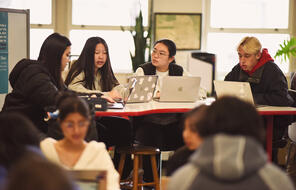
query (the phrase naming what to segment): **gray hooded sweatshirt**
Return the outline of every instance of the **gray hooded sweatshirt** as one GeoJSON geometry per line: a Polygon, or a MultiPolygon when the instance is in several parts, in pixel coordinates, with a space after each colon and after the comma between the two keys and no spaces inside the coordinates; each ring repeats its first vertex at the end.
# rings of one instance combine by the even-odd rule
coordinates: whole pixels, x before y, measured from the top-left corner
{"type": "Polygon", "coordinates": [[[206,138],[201,147],[191,157],[189,163],[177,170],[170,179],[168,186],[168,190],[293,190],[294,188],[290,178],[280,169],[278,167],[267,161],[266,155],[261,145],[252,138],[248,137],[219,134],[212,137],[206,138]]]}

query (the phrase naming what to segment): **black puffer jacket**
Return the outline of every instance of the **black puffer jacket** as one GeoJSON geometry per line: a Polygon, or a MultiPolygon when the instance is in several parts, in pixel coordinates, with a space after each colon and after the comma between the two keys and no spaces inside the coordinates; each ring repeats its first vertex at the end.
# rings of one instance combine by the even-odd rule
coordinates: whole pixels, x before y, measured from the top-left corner
{"type": "Polygon", "coordinates": [[[225,78],[225,81],[236,81],[249,82],[251,87],[255,103],[258,104],[276,106],[294,106],[294,101],[288,93],[288,88],[287,81],[284,75],[278,66],[274,63],[270,61],[266,63],[252,74],[253,75],[249,76],[241,69],[238,63],[232,70],[225,78]]]}
{"type": "Polygon", "coordinates": [[[54,80],[43,64],[37,61],[27,59],[23,59],[19,61],[13,69],[9,76],[9,80],[11,85],[13,89],[11,93],[7,94],[2,111],[16,111],[21,113],[25,115],[30,119],[31,119],[38,129],[42,132],[46,133],[47,129],[47,125],[43,118],[46,116],[46,109],[52,106],[55,107],[58,98],[60,93],[55,84],[54,80]]]}

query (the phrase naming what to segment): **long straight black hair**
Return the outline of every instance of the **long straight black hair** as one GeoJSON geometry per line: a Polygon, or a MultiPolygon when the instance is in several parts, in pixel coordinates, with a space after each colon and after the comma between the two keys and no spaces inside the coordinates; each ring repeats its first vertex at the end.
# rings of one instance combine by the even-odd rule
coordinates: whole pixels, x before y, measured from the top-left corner
{"type": "Polygon", "coordinates": [[[82,72],[84,72],[85,77],[83,81],[79,81],[84,83],[85,88],[92,90],[94,90],[95,84],[94,85],[95,76],[94,55],[97,44],[103,44],[106,50],[107,54],[107,58],[106,62],[103,67],[98,70],[99,71],[101,75],[101,80],[100,78],[99,84],[101,87],[102,91],[111,91],[113,87],[114,87],[119,84],[114,74],[112,69],[110,60],[108,47],[106,42],[103,38],[99,37],[92,37],[87,40],[81,53],[77,61],[72,65],[66,78],[65,83],[68,86],[74,79],[76,77],[82,72]]]}
{"type": "Polygon", "coordinates": [[[64,86],[63,81],[61,75],[61,62],[63,54],[67,47],[71,46],[71,42],[68,38],[57,33],[52,34],[46,38],[41,47],[39,55],[38,60],[42,62],[48,70],[52,77],[56,86],[59,90],[63,89],[64,86]]]}

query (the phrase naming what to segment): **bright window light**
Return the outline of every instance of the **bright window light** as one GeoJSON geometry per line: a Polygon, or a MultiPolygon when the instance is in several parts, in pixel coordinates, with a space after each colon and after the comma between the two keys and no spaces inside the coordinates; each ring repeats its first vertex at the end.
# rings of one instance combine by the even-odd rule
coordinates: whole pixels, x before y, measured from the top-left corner
{"type": "Polygon", "coordinates": [[[0,0],[0,7],[3,8],[22,9],[30,9],[30,23],[33,24],[51,24],[52,22],[52,0],[0,0]]]}
{"type": "Polygon", "coordinates": [[[109,49],[110,59],[113,71],[117,73],[127,73],[132,72],[132,64],[130,56],[130,51],[134,51],[134,44],[132,36],[129,31],[123,32],[124,31],[108,30],[70,30],[70,39],[72,44],[71,53],[73,55],[79,55],[81,52],[87,39],[91,37],[98,36],[103,38],[107,43],[109,49]]]}
{"type": "Polygon", "coordinates": [[[93,25],[116,26],[128,26],[135,25],[135,17],[137,16],[141,8],[143,17],[143,22],[146,27],[148,23],[148,0],[72,0],[72,25],[93,25]]]}
{"type": "Polygon", "coordinates": [[[281,28],[285,29],[288,28],[289,6],[289,0],[211,0],[211,19],[210,23],[211,27],[218,28],[281,28]]]}
{"type": "Polygon", "coordinates": [[[42,44],[47,37],[54,32],[53,29],[31,29],[30,32],[30,59],[37,59],[39,55],[40,49],[42,44]]]}
{"type": "MultiPolygon", "coordinates": [[[[223,80],[226,74],[231,71],[234,66],[239,63],[237,51],[237,46],[243,37],[248,36],[254,36],[258,38],[261,43],[263,48],[267,48],[270,55],[274,58],[276,51],[280,48],[279,44],[280,44],[285,40],[289,39],[289,34],[257,34],[235,33],[209,33],[207,42],[208,52],[216,54],[216,75],[219,80],[223,80]]],[[[275,59],[275,62],[280,68],[284,73],[288,73],[289,66],[288,62],[284,62],[279,59],[275,59]]]]}

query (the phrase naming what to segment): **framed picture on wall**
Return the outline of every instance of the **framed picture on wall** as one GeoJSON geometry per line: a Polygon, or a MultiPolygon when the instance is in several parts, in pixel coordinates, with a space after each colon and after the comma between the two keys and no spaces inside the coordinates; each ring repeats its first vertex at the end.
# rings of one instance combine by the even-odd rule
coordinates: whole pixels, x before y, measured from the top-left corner
{"type": "Polygon", "coordinates": [[[178,50],[200,50],[201,46],[201,20],[202,22],[201,14],[197,13],[155,13],[154,18],[154,37],[155,41],[160,39],[167,38],[173,40],[176,44],[178,50]]]}

